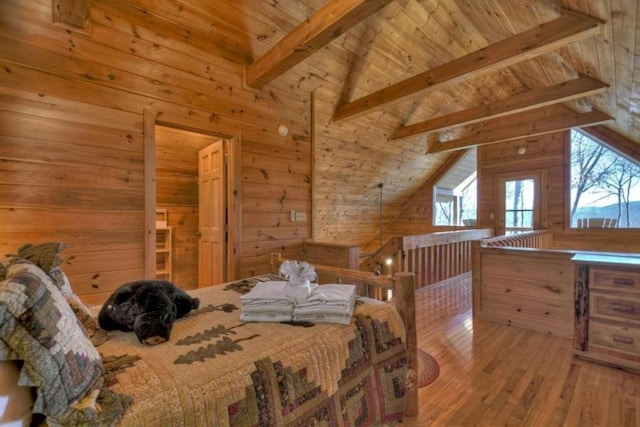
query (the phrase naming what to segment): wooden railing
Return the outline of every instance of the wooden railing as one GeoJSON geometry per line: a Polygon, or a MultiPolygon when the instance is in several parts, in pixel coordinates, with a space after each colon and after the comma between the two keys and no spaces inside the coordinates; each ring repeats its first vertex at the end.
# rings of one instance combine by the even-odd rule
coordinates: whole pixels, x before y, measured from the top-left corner
{"type": "Polygon", "coordinates": [[[407,236],[403,238],[403,246],[393,263],[398,266],[396,271],[413,272],[416,276],[416,287],[421,288],[471,271],[472,261],[472,242],[488,237],[493,235],[493,229],[476,229],[434,233],[416,236],[407,236]]]}
{"type": "Polygon", "coordinates": [[[415,273],[416,279],[416,289],[471,271],[471,252],[472,242],[489,237],[493,235],[493,229],[478,229],[476,230],[462,230],[447,232],[441,232],[393,238],[369,259],[361,265],[360,270],[377,271],[382,274],[388,274],[399,271],[415,273]],[[386,258],[391,258],[393,262],[390,268],[385,265],[386,258]]]}
{"type": "Polygon", "coordinates": [[[519,247],[543,249],[553,249],[553,236],[551,232],[547,230],[536,230],[528,232],[511,235],[505,235],[482,239],[480,243],[482,247],[519,247]]]}

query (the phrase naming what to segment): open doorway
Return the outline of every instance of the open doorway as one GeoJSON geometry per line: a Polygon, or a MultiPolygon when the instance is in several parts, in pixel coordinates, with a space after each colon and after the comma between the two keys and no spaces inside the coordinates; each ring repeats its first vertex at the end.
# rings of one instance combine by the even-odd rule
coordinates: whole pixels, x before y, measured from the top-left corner
{"type": "Polygon", "coordinates": [[[192,289],[233,280],[236,276],[236,239],[239,213],[236,200],[239,188],[238,167],[235,160],[239,137],[222,135],[206,130],[180,128],[169,123],[159,123],[145,113],[145,274],[147,278],[166,278],[166,265],[158,253],[166,250],[166,231],[162,229],[162,224],[156,223],[156,211],[165,212],[166,228],[170,228],[170,280],[185,289],[192,289]],[[216,144],[220,167],[217,177],[216,205],[211,214],[217,228],[223,235],[217,239],[216,255],[212,256],[210,245],[206,251],[202,251],[201,194],[199,187],[200,165],[199,152],[216,144]],[[201,254],[210,256],[204,257],[205,267],[199,266],[201,254]],[[207,272],[208,280],[203,279],[203,272],[207,272]],[[157,276],[156,271],[161,271],[165,276],[157,276]],[[162,239],[157,238],[158,234],[162,235],[162,239]]]}

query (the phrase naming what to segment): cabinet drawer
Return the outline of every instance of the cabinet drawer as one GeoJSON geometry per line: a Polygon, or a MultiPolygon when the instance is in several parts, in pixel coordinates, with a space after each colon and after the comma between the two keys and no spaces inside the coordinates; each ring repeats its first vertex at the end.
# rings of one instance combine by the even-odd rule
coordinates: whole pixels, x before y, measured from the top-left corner
{"type": "Polygon", "coordinates": [[[619,295],[603,294],[596,292],[591,292],[590,299],[590,316],[605,316],[610,318],[633,321],[640,323],[640,299],[634,296],[628,297],[619,295]]]}
{"type": "Polygon", "coordinates": [[[613,322],[607,322],[591,319],[589,323],[589,345],[595,345],[607,347],[609,348],[637,354],[640,356],[640,328],[632,326],[628,326],[617,324],[613,322]]]}
{"type": "Polygon", "coordinates": [[[610,289],[621,291],[636,292],[640,293],[640,272],[620,269],[590,268],[590,288],[595,289],[595,288],[610,289]]]}

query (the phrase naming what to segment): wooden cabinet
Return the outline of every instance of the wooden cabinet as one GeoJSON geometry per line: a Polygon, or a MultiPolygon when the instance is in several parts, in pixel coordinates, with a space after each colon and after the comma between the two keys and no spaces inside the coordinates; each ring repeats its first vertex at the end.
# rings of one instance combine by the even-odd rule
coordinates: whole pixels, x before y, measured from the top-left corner
{"type": "Polygon", "coordinates": [[[573,260],[577,262],[576,287],[576,335],[575,346],[578,355],[584,358],[640,372],[640,257],[630,256],[602,256],[590,254],[577,254],[573,260]]]}
{"type": "Polygon", "coordinates": [[[172,231],[171,227],[156,227],[156,278],[159,279],[170,281],[172,280],[172,231]]]}

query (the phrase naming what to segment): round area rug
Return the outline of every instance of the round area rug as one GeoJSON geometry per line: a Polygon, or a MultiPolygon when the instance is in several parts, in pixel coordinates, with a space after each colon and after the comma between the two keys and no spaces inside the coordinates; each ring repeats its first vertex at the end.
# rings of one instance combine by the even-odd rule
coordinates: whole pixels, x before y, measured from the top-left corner
{"type": "Polygon", "coordinates": [[[417,365],[418,377],[418,387],[423,387],[430,384],[438,378],[440,372],[439,365],[434,357],[422,350],[418,349],[418,361],[417,365]]]}

